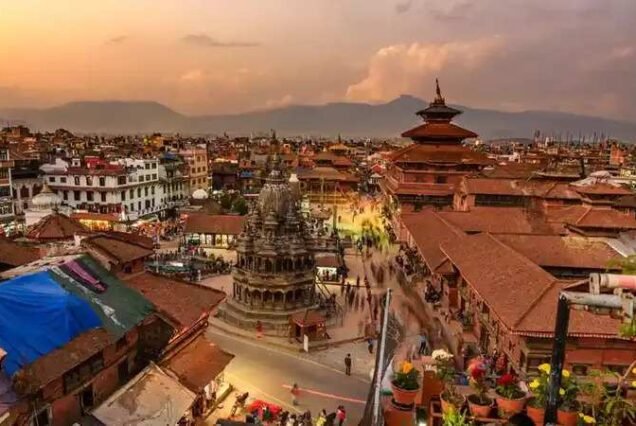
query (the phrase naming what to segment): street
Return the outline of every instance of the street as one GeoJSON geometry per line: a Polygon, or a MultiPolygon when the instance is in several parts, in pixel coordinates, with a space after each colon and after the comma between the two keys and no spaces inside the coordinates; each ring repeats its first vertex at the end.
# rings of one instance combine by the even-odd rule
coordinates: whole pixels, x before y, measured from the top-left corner
{"type": "MultiPolygon", "coordinates": [[[[209,338],[225,350],[236,356],[225,370],[226,379],[242,392],[250,392],[250,396],[280,405],[287,410],[294,410],[291,401],[290,386],[296,382],[301,389],[300,404],[295,410],[302,412],[308,409],[315,415],[324,408],[329,412],[334,411],[338,405],[344,405],[347,411],[347,424],[357,424],[361,418],[370,384],[369,380],[356,376],[346,376],[343,370],[324,365],[310,359],[251,341],[223,334],[210,328],[207,333],[209,338]]],[[[225,404],[233,404],[232,399],[225,404]]]]}

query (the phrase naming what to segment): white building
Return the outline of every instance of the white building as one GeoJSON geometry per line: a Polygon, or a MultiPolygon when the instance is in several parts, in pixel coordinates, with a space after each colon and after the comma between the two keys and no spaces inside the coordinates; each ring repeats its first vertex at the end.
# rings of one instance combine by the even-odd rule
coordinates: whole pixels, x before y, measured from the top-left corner
{"type": "Polygon", "coordinates": [[[77,159],[73,159],[70,165],[59,162],[54,165],[45,165],[40,169],[45,173],[44,180],[61,198],[63,205],[68,205],[76,211],[84,211],[98,213],[110,213],[120,215],[125,214],[129,220],[135,220],[143,216],[154,214],[160,214],[173,204],[163,194],[163,186],[159,178],[159,161],[155,159],[135,159],[127,158],[107,163],[102,160],[94,160],[84,165],[77,159]]]}

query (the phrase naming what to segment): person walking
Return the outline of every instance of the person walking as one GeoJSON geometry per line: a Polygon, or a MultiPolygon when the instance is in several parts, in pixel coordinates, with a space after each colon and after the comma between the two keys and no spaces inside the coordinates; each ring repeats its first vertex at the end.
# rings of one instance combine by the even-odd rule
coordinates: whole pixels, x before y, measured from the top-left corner
{"type": "Polygon", "coordinates": [[[338,422],[338,426],[343,426],[344,423],[346,419],[346,412],[344,406],[339,406],[337,411],[336,414],[336,418],[338,422]]]}
{"type": "Polygon", "coordinates": [[[420,344],[418,352],[419,355],[426,355],[428,351],[428,341],[427,337],[423,332],[420,337],[420,344]]]}
{"type": "Polygon", "coordinates": [[[291,394],[292,403],[295,407],[296,406],[299,404],[298,397],[300,393],[300,390],[297,384],[295,382],[292,387],[290,392],[291,394]]]}
{"type": "Polygon", "coordinates": [[[345,371],[346,375],[350,376],[351,374],[352,359],[350,354],[348,353],[344,359],[345,369],[345,371]]]}
{"type": "Polygon", "coordinates": [[[324,426],[326,425],[327,417],[327,413],[325,409],[322,409],[318,416],[316,420],[316,426],[324,426]]]}
{"type": "Polygon", "coordinates": [[[373,339],[369,337],[367,340],[368,348],[368,352],[371,354],[373,354],[373,339]]]}

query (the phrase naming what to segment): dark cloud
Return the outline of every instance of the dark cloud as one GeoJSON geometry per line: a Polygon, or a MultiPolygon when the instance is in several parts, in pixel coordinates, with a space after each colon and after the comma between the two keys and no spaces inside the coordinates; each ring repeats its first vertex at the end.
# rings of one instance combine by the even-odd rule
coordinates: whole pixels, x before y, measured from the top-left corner
{"type": "Polygon", "coordinates": [[[233,41],[225,42],[217,40],[205,34],[189,34],[181,38],[182,42],[195,46],[211,48],[256,47],[260,45],[259,43],[251,42],[241,42],[233,41]]]}
{"type": "Polygon", "coordinates": [[[414,0],[405,0],[407,1],[400,2],[395,5],[395,9],[396,13],[400,14],[408,12],[412,7],[413,5],[414,0]]]}
{"type": "Polygon", "coordinates": [[[126,42],[129,40],[129,36],[125,35],[120,35],[111,38],[107,40],[105,44],[110,45],[118,45],[126,42]]]}

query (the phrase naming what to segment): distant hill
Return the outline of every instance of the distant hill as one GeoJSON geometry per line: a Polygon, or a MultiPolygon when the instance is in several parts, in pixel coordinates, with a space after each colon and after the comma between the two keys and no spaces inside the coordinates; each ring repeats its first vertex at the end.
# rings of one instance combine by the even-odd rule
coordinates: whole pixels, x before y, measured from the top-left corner
{"type": "MultiPolygon", "coordinates": [[[[96,102],[73,102],[48,109],[12,109],[0,111],[0,117],[25,123],[35,130],[51,130],[61,127],[78,133],[147,133],[151,132],[210,133],[248,134],[254,132],[268,132],[271,128],[284,135],[330,135],[382,137],[398,136],[401,132],[421,123],[415,112],[426,106],[426,101],[406,95],[387,103],[375,105],[360,103],[331,103],[323,105],[295,105],[281,108],[230,115],[186,116],[156,102],[136,102],[118,101],[96,102]]],[[[458,123],[478,133],[483,138],[531,137],[537,129],[546,134],[572,135],[600,133],[624,140],[636,140],[636,123],[564,113],[544,111],[505,112],[454,105],[465,112],[457,118],[458,123]]]]}

